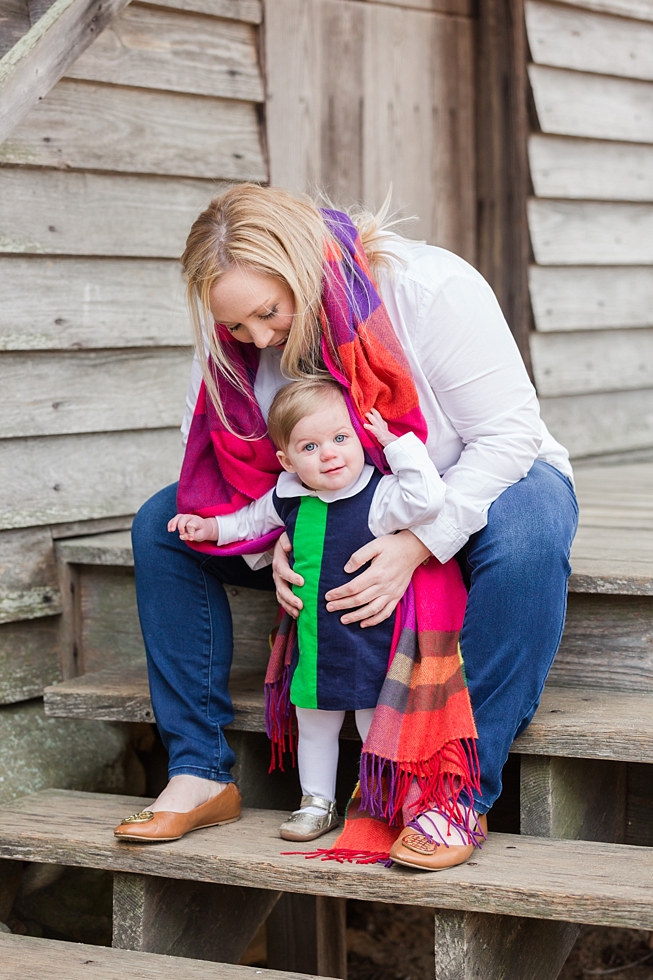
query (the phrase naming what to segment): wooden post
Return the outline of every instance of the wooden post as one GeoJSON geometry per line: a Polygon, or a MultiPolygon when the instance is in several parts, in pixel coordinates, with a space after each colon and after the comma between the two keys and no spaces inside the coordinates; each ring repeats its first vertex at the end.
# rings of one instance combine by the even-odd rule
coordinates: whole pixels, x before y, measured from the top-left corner
{"type": "Polygon", "coordinates": [[[556,980],[579,928],[567,923],[500,915],[442,910],[435,913],[435,973],[437,980],[556,980]]]}
{"type": "Polygon", "coordinates": [[[558,757],[522,755],[521,760],[521,833],[526,835],[620,843],[625,842],[626,825],[627,763],[594,759],[573,759],[558,757]]]}
{"type": "Polygon", "coordinates": [[[346,979],[347,973],[346,938],[346,899],[284,893],[268,918],[267,938],[268,968],[285,971],[346,979]]]}
{"type": "Polygon", "coordinates": [[[528,281],[528,267],[531,253],[527,217],[527,201],[530,190],[530,174],[528,160],[528,102],[527,51],[523,0],[480,0],[478,21],[476,105],[478,234],[478,267],[494,290],[528,369],[531,374],[529,339],[532,321],[528,281]]]}
{"type": "Polygon", "coordinates": [[[169,879],[131,873],[114,873],[113,922],[113,947],[236,964],[280,897],[281,892],[192,881],[169,879]]]}

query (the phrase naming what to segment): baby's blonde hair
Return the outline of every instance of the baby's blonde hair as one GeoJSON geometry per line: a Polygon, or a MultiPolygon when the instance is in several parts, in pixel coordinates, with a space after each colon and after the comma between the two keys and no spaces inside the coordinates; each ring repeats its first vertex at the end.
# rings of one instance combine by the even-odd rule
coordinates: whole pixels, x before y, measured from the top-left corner
{"type": "MultiPolygon", "coordinates": [[[[217,384],[209,368],[207,349],[217,369],[234,385],[242,387],[243,381],[216,333],[209,301],[210,290],[223,275],[234,268],[246,267],[282,281],[289,287],[294,299],[294,322],[284,349],[281,365],[282,374],[289,379],[315,378],[326,375],[321,356],[322,327],[320,317],[325,246],[331,235],[318,208],[307,196],[293,194],[283,189],[244,183],[232,187],[212,201],[192,225],[181,261],[185,272],[188,300],[195,336],[196,349],[209,395],[224,425],[233,433],[220,398],[217,384]]],[[[389,260],[383,244],[388,236],[387,217],[390,201],[389,195],[377,215],[360,208],[351,212],[374,276],[389,260]]],[[[248,438],[261,438],[260,432],[248,438]]]]}
{"type": "Polygon", "coordinates": [[[286,452],[293,430],[300,420],[323,408],[326,399],[336,397],[342,398],[342,388],[332,377],[319,377],[296,381],[285,386],[278,391],[271,405],[268,416],[268,433],[277,449],[286,452]]]}

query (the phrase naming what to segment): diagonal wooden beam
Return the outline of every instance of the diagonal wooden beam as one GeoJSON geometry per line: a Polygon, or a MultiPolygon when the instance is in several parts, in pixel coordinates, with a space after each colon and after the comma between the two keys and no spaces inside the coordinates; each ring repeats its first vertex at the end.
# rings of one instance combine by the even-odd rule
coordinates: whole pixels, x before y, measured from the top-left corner
{"type": "Polygon", "coordinates": [[[0,61],[0,144],[4,141],[36,103],[46,95],[71,65],[127,4],[130,0],[56,0],[51,7],[0,61]]]}

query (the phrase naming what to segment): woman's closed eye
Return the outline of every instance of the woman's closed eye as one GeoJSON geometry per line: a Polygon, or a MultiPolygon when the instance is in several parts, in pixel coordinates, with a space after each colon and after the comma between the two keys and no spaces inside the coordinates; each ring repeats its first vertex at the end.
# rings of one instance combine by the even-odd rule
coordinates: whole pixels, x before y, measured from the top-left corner
{"type": "Polygon", "coordinates": [[[274,305],[268,313],[264,314],[258,314],[258,318],[261,320],[268,320],[274,317],[278,312],[278,305],[274,305]]]}

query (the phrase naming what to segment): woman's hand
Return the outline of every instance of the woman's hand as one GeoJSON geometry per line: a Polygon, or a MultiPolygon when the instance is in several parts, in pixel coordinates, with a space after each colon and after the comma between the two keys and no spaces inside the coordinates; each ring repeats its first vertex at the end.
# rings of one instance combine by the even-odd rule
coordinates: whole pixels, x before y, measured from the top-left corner
{"type": "Polygon", "coordinates": [[[371,560],[371,566],[350,582],[326,593],[327,611],[347,609],[355,610],[341,617],[343,624],[360,622],[362,627],[377,625],[391,615],[404,593],[417,566],[432,555],[427,548],[411,531],[405,530],[395,534],[377,538],[354,553],[345,567],[345,572],[352,573],[371,560]]]}
{"type": "Polygon", "coordinates": [[[274,548],[272,565],[274,582],[276,587],[276,597],[283,609],[296,620],[304,604],[292,591],[289,584],[304,585],[304,579],[291,568],[288,559],[288,554],[292,549],[292,545],[285,531],[277,541],[274,548]]]}

